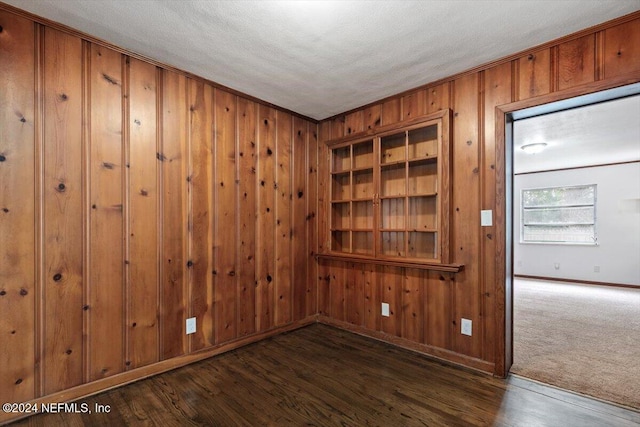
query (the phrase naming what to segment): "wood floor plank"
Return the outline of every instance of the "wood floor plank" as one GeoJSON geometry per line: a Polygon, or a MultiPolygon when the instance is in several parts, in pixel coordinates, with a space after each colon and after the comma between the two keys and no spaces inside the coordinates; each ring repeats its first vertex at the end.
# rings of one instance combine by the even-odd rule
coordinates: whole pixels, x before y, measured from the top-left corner
{"type": "Polygon", "coordinates": [[[576,426],[640,426],[640,412],[631,411],[516,377],[502,380],[469,369],[452,366],[417,353],[325,325],[315,324],[307,327],[273,337],[209,359],[79,401],[92,406],[96,403],[111,406],[110,414],[55,414],[39,415],[17,422],[16,426],[87,425],[152,426],[252,426],[261,425],[284,426],[294,425],[335,426],[341,425],[446,426],[520,426],[531,425],[572,427],[576,426]]]}

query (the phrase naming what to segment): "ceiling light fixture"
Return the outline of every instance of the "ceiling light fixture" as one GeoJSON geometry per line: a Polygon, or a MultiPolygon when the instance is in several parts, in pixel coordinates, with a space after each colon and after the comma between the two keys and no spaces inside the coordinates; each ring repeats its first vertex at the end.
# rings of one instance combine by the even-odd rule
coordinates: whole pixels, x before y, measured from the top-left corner
{"type": "Polygon", "coordinates": [[[538,153],[542,151],[546,148],[547,144],[545,143],[531,143],[533,144],[528,144],[521,146],[522,147],[520,148],[528,154],[534,154],[538,153]]]}

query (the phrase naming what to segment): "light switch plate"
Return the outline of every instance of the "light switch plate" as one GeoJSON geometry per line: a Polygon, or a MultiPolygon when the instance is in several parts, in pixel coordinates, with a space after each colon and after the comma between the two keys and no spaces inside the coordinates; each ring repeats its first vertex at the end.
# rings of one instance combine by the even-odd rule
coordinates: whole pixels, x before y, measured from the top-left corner
{"type": "Polygon", "coordinates": [[[493,225],[492,220],[492,210],[481,210],[481,226],[491,226],[493,225]]]}
{"type": "Polygon", "coordinates": [[[194,317],[186,319],[186,334],[192,334],[196,332],[196,319],[197,318],[194,317]]]}

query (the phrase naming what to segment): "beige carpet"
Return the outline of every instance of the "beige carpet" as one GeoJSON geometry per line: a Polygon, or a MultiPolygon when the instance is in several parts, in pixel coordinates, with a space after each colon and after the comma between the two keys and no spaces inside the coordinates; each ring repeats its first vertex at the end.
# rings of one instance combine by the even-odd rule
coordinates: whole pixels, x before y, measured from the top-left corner
{"type": "Polygon", "coordinates": [[[544,281],[516,279],[514,283],[514,362],[511,372],[531,379],[634,408],[640,409],[640,289],[622,288],[544,281]]]}

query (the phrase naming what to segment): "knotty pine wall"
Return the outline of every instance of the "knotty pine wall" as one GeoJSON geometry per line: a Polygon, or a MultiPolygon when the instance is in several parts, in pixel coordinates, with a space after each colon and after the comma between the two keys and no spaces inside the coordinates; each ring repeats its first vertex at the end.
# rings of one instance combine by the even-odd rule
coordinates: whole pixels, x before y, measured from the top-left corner
{"type": "MultiPolygon", "coordinates": [[[[514,56],[363,107],[322,121],[320,125],[319,159],[327,159],[326,141],[346,136],[371,132],[380,126],[395,124],[444,109],[453,110],[452,171],[451,262],[464,264],[464,270],[457,274],[329,260],[320,260],[318,282],[318,309],[323,321],[503,376],[506,361],[497,354],[504,351],[505,290],[504,286],[505,264],[504,230],[498,229],[496,223],[504,222],[504,200],[497,200],[497,189],[504,185],[504,154],[496,146],[496,106],[519,101],[534,103],[557,92],[556,100],[640,80],[640,12],[627,16],[514,56]],[[480,210],[494,210],[494,227],[480,227],[480,210]],[[470,338],[460,333],[460,318],[473,320],[473,334],[470,338]],[[381,317],[380,302],[389,302],[391,316],[381,317]]],[[[320,253],[328,248],[328,217],[321,209],[318,220],[320,253]]],[[[321,208],[328,199],[328,181],[319,179],[319,202],[321,208]]],[[[328,162],[320,161],[319,177],[328,177],[328,162]]]]}
{"type": "Polygon", "coordinates": [[[258,337],[304,321],[317,313],[315,282],[315,241],[317,125],[309,120],[229,91],[179,71],[165,68],[82,36],[35,22],[0,5],[0,272],[0,402],[24,402],[93,382],[100,383],[76,396],[134,379],[183,362],[160,363],[192,356],[191,361],[245,337],[258,337]],[[185,336],[185,318],[197,318],[197,333],[185,336]]]}

